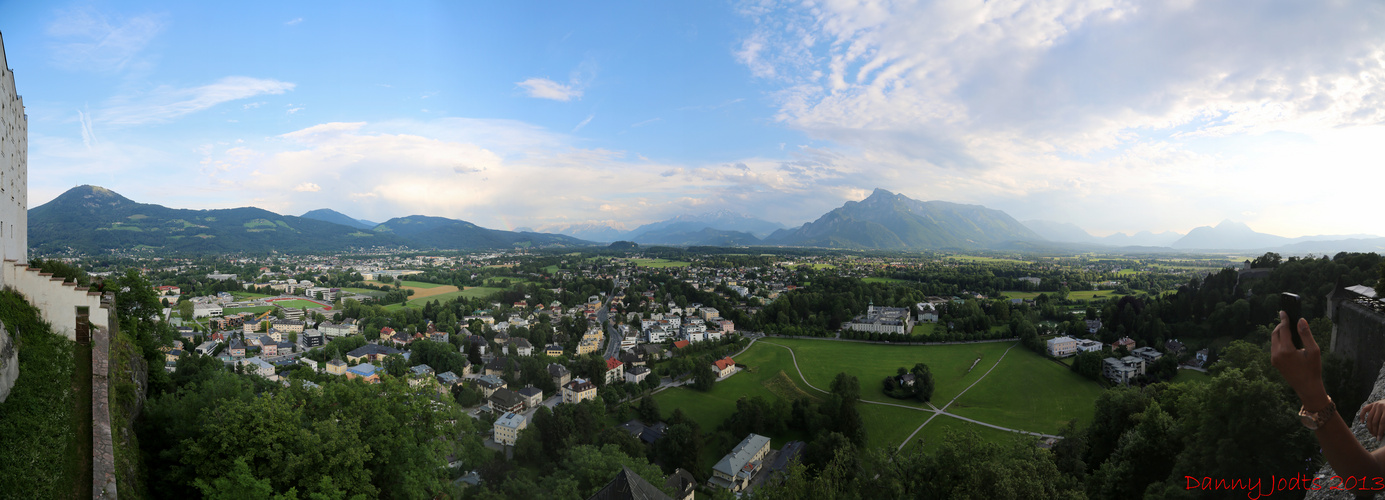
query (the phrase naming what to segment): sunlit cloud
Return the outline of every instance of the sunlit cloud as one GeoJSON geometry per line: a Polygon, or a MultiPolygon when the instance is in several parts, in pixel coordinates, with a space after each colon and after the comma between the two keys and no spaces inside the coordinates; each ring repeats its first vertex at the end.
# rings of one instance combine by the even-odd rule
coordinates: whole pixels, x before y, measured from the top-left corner
{"type": "Polygon", "coordinates": [[[549,79],[536,77],[526,79],[517,83],[529,97],[567,102],[582,96],[582,90],[570,84],[561,84],[549,79]]]}
{"type": "Polygon", "coordinates": [[[132,125],[167,122],[223,103],[261,95],[283,94],[294,89],[295,84],[277,80],[235,76],[223,78],[217,82],[197,87],[181,88],[162,86],[140,95],[124,96],[113,99],[97,115],[96,121],[113,125],[132,125]]]}

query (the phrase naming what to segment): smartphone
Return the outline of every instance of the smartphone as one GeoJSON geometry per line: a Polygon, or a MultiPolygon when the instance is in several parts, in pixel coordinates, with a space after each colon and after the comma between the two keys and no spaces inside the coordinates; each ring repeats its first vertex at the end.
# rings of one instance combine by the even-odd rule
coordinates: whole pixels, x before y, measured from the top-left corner
{"type": "Polygon", "coordinates": [[[1285,292],[1280,294],[1280,309],[1287,313],[1288,319],[1288,324],[1292,340],[1296,349],[1304,349],[1303,343],[1298,329],[1299,321],[1301,317],[1301,297],[1296,294],[1285,292]]]}

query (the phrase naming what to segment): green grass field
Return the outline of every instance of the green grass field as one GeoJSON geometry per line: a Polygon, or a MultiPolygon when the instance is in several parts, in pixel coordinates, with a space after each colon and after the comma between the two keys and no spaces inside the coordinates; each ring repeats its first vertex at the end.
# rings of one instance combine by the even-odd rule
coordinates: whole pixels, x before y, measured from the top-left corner
{"type": "Polygon", "coordinates": [[[793,348],[808,383],[827,391],[837,373],[846,372],[859,378],[863,399],[901,404],[908,406],[927,407],[923,403],[909,400],[896,400],[884,395],[882,381],[886,376],[894,376],[898,367],[910,368],[921,362],[927,364],[935,378],[936,384],[933,401],[949,401],[984,373],[1011,344],[1007,342],[925,346],[886,345],[835,341],[775,338],[761,341],[755,347],[768,342],[793,348]],[[982,357],[975,370],[967,371],[978,357],[982,357]]]}
{"type": "MultiPolygon", "coordinates": [[[[484,298],[504,290],[491,287],[474,287],[466,290],[451,292],[409,300],[406,304],[409,307],[421,308],[429,302],[436,300],[441,304],[445,304],[451,300],[459,297],[476,298],[484,298]]],[[[387,310],[393,310],[405,307],[405,304],[392,304],[384,307],[387,310]]]]}
{"type": "Polygon", "coordinates": [[[250,299],[256,299],[261,298],[272,297],[275,295],[261,294],[257,293],[245,292],[237,291],[239,292],[231,292],[232,296],[237,300],[250,299]]]}
{"type": "Polygon", "coordinates": [[[223,315],[230,315],[248,312],[258,314],[275,309],[275,306],[258,306],[254,307],[234,308],[227,308],[223,310],[223,315]]]}
{"type": "Polygon", "coordinates": [[[555,274],[559,269],[560,268],[556,265],[549,265],[551,266],[547,266],[543,269],[549,274],[555,274]]]}
{"type": "Polygon", "coordinates": [[[664,259],[629,259],[630,262],[641,267],[661,268],[680,267],[686,267],[690,265],[690,262],[673,261],[664,259]]]}
{"type": "Polygon", "coordinates": [[[1091,420],[1095,402],[1102,390],[1098,384],[1079,375],[1066,368],[1022,347],[1013,348],[992,373],[962,396],[947,410],[951,413],[1000,426],[1035,432],[1055,434],[1070,420],[1076,418],[1081,426],[1091,420]]]}
{"type": "Polygon", "coordinates": [[[1196,370],[1180,369],[1172,380],[1172,383],[1190,382],[1199,383],[1205,383],[1211,381],[1211,376],[1205,373],[1196,370]]]}
{"type": "Polygon", "coordinates": [[[405,280],[407,281],[402,281],[402,286],[408,287],[425,288],[433,288],[441,286],[446,286],[440,284],[421,282],[413,281],[409,281],[405,280]]]}
{"type": "Polygon", "coordinates": [[[911,333],[914,336],[921,336],[925,337],[930,336],[935,332],[937,324],[935,323],[920,323],[915,325],[911,333]]]}
{"type": "Polygon", "coordinates": [[[361,288],[340,288],[344,292],[348,292],[365,295],[378,296],[382,296],[387,293],[376,290],[361,288]]]}
{"type": "Polygon", "coordinates": [[[307,300],[295,299],[283,300],[273,302],[275,305],[291,309],[295,309],[306,308],[311,309],[324,307],[323,304],[307,300]]]}
{"type": "Polygon", "coordinates": [[[499,286],[502,281],[509,280],[511,286],[524,283],[528,283],[528,281],[522,277],[508,277],[499,276],[495,277],[486,278],[485,282],[487,286],[499,286]]]}
{"type": "Polygon", "coordinates": [[[984,262],[991,263],[1002,262],[1028,264],[1028,262],[1019,260],[1004,258],[999,258],[979,256],[961,255],[948,256],[949,259],[976,262],[984,262]]]}
{"type": "MultiPolygon", "coordinates": [[[[970,430],[975,432],[988,442],[1001,442],[1007,439],[1034,439],[1025,435],[999,430],[950,417],[943,415],[939,415],[922,428],[909,443],[907,447],[922,446],[925,452],[933,452],[939,449],[942,444],[951,432],[959,432],[970,430]]],[[[909,432],[914,432],[911,428],[909,432]]]]}

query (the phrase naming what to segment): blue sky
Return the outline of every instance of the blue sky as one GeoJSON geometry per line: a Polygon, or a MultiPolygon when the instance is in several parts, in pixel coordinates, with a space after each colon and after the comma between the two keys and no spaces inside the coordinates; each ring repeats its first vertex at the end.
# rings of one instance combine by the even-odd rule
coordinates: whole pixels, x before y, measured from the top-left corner
{"type": "Polygon", "coordinates": [[[794,226],[880,187],[918,198],[984,204],[1024,220],[1036,218],[1076,223],[1094,233],[1179,230],[1235,219],[1280,235],[1385,233],[1382,218],[1341,214],[1334,204],[1344,199],[1375,200],[1385,148],[1385,8],[1378,3],[1054,1],[1018,2],[629,2],[600,4],[481,2],[202,5],[198,3],[0,3],[0,32],[29,115],[30,205],[38,206],[76,184],[100,184],[140,201],[184,208],[260,207],[293,215],[324,206],[376,221],[412,214],[449,216],[491,227],[557,229],[569,224],[598,223],[629,227],[679,214],[729,209],[794,226]]]}

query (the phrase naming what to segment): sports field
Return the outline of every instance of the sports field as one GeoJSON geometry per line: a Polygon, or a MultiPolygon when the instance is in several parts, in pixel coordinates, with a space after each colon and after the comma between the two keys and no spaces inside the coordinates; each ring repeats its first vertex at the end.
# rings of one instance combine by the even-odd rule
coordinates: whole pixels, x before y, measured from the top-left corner
{"type": "Polygon", "coordinates": [[[449,288],[452,290],[444,293],[420,296],[416,293],[409,301],[404,304],[392,304],[384,307],[387,310],[392,310],[407,306],[417,308],[421,308],[429,302],[434,301],[439,301],[439,303],[446,303],[458,297],[477,298],[485,298],[504,290],[499,288],[489,287],[469,287],[465,290],[457,290],[455,286],[445,286],[440,288],[449,288]]]}
{"type": "Polygon", "coordinates": [[[330,304],[323,303],[315,301],[303,299],[269,299],[267,301],[284,308],[292,309],[309,308],[307,309],[322,308],[331,309],[330,304]]]}

